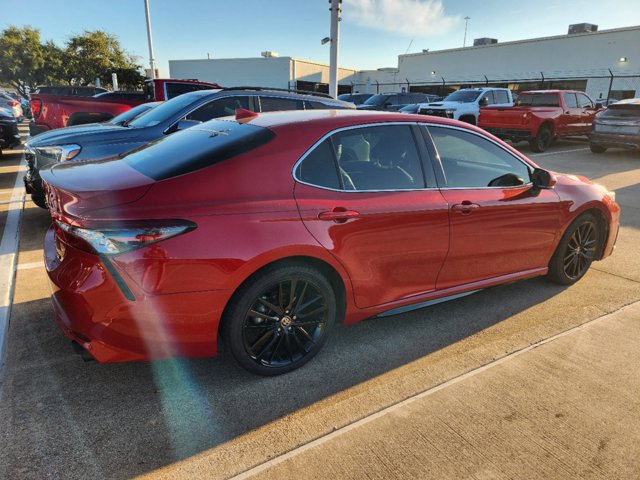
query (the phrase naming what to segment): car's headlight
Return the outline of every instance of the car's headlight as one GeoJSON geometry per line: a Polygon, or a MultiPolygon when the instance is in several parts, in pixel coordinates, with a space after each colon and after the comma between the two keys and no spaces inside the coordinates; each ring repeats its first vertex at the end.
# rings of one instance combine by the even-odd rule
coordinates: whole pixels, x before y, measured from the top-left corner
{"type": "Polygon", "coordinates": [[[43,157],[50,161],[46,163],[63,162],[74,158],[81,152],[82,147],[73,143],[68,145],[51,146],[41,147],[36,147],[37,152],[43,157]]]}

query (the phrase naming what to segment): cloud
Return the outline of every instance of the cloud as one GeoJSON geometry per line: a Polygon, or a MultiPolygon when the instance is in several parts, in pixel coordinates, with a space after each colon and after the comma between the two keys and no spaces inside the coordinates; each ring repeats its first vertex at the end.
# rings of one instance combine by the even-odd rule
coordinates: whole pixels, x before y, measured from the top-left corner
{"type": "Polygon", "coordinates": [[[446,34],[460,21],[460,16],[446,16],[441,0],[348,0],[342,3],[343,16],[344,21],[352,21],[363,26],[391,32],[408,36],[432,36],[446,34]]]}

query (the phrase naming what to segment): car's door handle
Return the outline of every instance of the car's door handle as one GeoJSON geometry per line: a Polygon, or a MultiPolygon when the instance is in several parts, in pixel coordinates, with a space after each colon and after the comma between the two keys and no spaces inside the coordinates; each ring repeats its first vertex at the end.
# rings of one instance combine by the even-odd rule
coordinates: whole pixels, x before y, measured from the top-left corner
{"type": "Polygon", "coordinates": [[[454,211],[459,212],[466,215],[470,214],[473,211],[481,207],[480,206],[480,205],[473,203],[469,201],[464,201],[460,204],[455,204],[450,208],[454,211]]]}
{"type": "Polygon", "coordinates": [[[350,219],[355,218],[359,216],[359,212],[353,210],[349,210],[341,207],[337,207],[330,211],[325,211],[318,214],[318,217],[320,220],[333,221],[337,223],[343,223],[350,219]]]}

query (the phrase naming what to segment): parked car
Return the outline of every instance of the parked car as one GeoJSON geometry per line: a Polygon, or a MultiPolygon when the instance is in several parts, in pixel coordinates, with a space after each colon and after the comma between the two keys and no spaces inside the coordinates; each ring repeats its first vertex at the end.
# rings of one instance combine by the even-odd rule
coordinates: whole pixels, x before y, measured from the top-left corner
{"type": "Polygon", "coordinates": [[[397,111],[409,104],[417,103],[428,102],[431,97],[427,94],[421,93],[385,93],[375,95],[366,100],[363,104],[357,106],[358,109],[365,110],[393,111],[397,111]]]}
{"type": "Polygon", "coordinates": [[[620,213],[612,192],[581,177],[544,171],[516,150],[475,127],[452,120],[401,113],[317,110],[269,113],[247,118],[214,120],[154,142],[118,160],[86,163],[61,163],[44,172],[53,224],[45,238],[45,264],[52,288],[52,301],[58,322],[66,336],[101,363],[181,356],[200,357],[216,354],[218,335],[240,365],[257,374],[276,375],[300,367],[321,349],[336,322],[350,324],[372,316],[391,315],[502,283],[542,275],[564,286],[579,281],[593,262],[611,255],[617,236],[620,213]]]}
{"type": "MultiPolygon", "coordinates": [[[[34,136],[45,131],[70,126],[107,121],[133,107],[147,101],[163,101],[189,91],[220,88],[217,84],[193,80],[155,79],[146,81],[144,95],[124,95],[119,92],[103,92],[104,96],[99,93],[94,97],[48,93],[43,94],[39,92],[31,95],[31,107],[34,119],[29,123],[30,136],[34,136]]],[[[80,87],[64,87],[68,88],[82,88],[80,87]]]]}
{"type": "Polygon", "coordinates": [[[583,92],[568,90],[523,91],[519,96],[515,107],[508,108],[492,107],[482,107],[478,126],[501,138],[516,142],[524,140],[529,142],[531,149],[535,152],[544,152],[556,138],[572,136],[588,136],[591,132],[592,122],[598,109],[590,97],[583,92]]]}
{"type": "Polygon", "coordinates": [[[1,157],[3,148],[12,148],[20,143],[20,136],[18,130],[18,122],[11,109],[0,107],[0,155],[1,157]]]}
{"type": "Polygon", "coordinates": [[[622,148],[636,150],[640,150],[640,98],[622,100],[608,106],[606,110],[602,111],[595,116],[590,137],[590,148],[593,153],[603,153],[609,148],[622,148]]]}
{"type": "Polygon", "coordinates": [[[237,107],[256,112],[295,109],[353,108],[353,104],[336,100],[324,94],[304,95],[269,89],[242,87],[225,89],[192,91],[181,95],[165,102],[147,113],[123,125],[100,124],[96,125],[82,125],[43,133],[30,139],[25,146],[25,159],[27,163],[27,171],[24,178],[25,187],[35,204],[46,209],[45,198],[39,171],[57,162],[102,160],[123,154],[130,150],[162,137],[211,119],[234,114],[237,107]]]}
{"type": "Polygon", "coordinates": [[[338,95],[338,99],[346,102],[350,102],[356,104],[354,105],[359,105],[365,102],[369,98],[374,95],[370,93],[350,93],[338,95]]]}
{"type": "Polygon", "coordinates": [[[24,115],[20,101],[5,93],[0,93],[0,108],[10,109],[15,117],[18,121],[23,121],[24,115]]]}
{"type": "Polygon", "coordinates": [[[509,107],[513,106],[512,94],[508,88],[488,88],[475,88],[461,89],[454,92],[449,95],[441,101],[427,103],[422,105],[419,109],[419,113],[429,115],[439,116],[447,118],[451,118],[475,125],[477,124],[480,110],[481,107],[491,105],[505,107],[509,107]]]}

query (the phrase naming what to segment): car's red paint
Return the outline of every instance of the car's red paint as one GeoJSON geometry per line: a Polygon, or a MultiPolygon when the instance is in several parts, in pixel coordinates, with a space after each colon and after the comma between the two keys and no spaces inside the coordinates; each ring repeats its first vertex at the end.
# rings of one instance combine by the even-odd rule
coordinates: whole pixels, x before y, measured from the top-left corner
{"type": "Polygon", "coordinates": [[[522,92],[518,98],[518,103],[530,96],[544,94],[556,97],[557,106],[542,106],[482,107],[479,114],[478,126],[503,138],[528,139],[535,138],[543,125],[550,129],[554,137],[577,136],[589,135],[594,118],[597,111],[593,102],[585,93],[569,90],[542,90],[522,92]],[[593,103],[588,107],[573,106],[566,103],[565,96],[574,94],[586,97],[593,103]]]}
{"type": "MultiPolygon", "coordinates": [[[[296,162],[322,137],[339,128],[380,123],[446,124],[489,136],[477,128],[451,120],[417,115],[347,111],[305,111],[261,114],[247,123],[274,131],[275,139],[250,151],[193,172],[157,181],[143,175],[121,160],[89,164],[59,165],[43,173],[53,219],[90,230],[135,221],[178,219],[195,223],[197,228],[177,236],[116,255],[100,256],[86,251],[57,228],[52,228],[45,238],[45,256],[56,316],[65,334],[102,362],[215,355],[219,321],[232,296],[244,282],[263,267],[292,259],[304,260],[331,273],[335,289],[344,293],[345,323],[349,324],[392,309],[545,273],[550,259],[565,229],[582,211],[595,211],[607,225],[607,241],[601,256],[610,255],[617,232],[620,209],[603,188],[577,177],[555,174],[553,188],[533,191],[531,186],[477,190],[432,188],[390,192],[351,192],[326,190],[295,181],[292,171],[296,162]]],[[[503,148],[524,159],[520,153],[505,144],[503,148]]]]}

